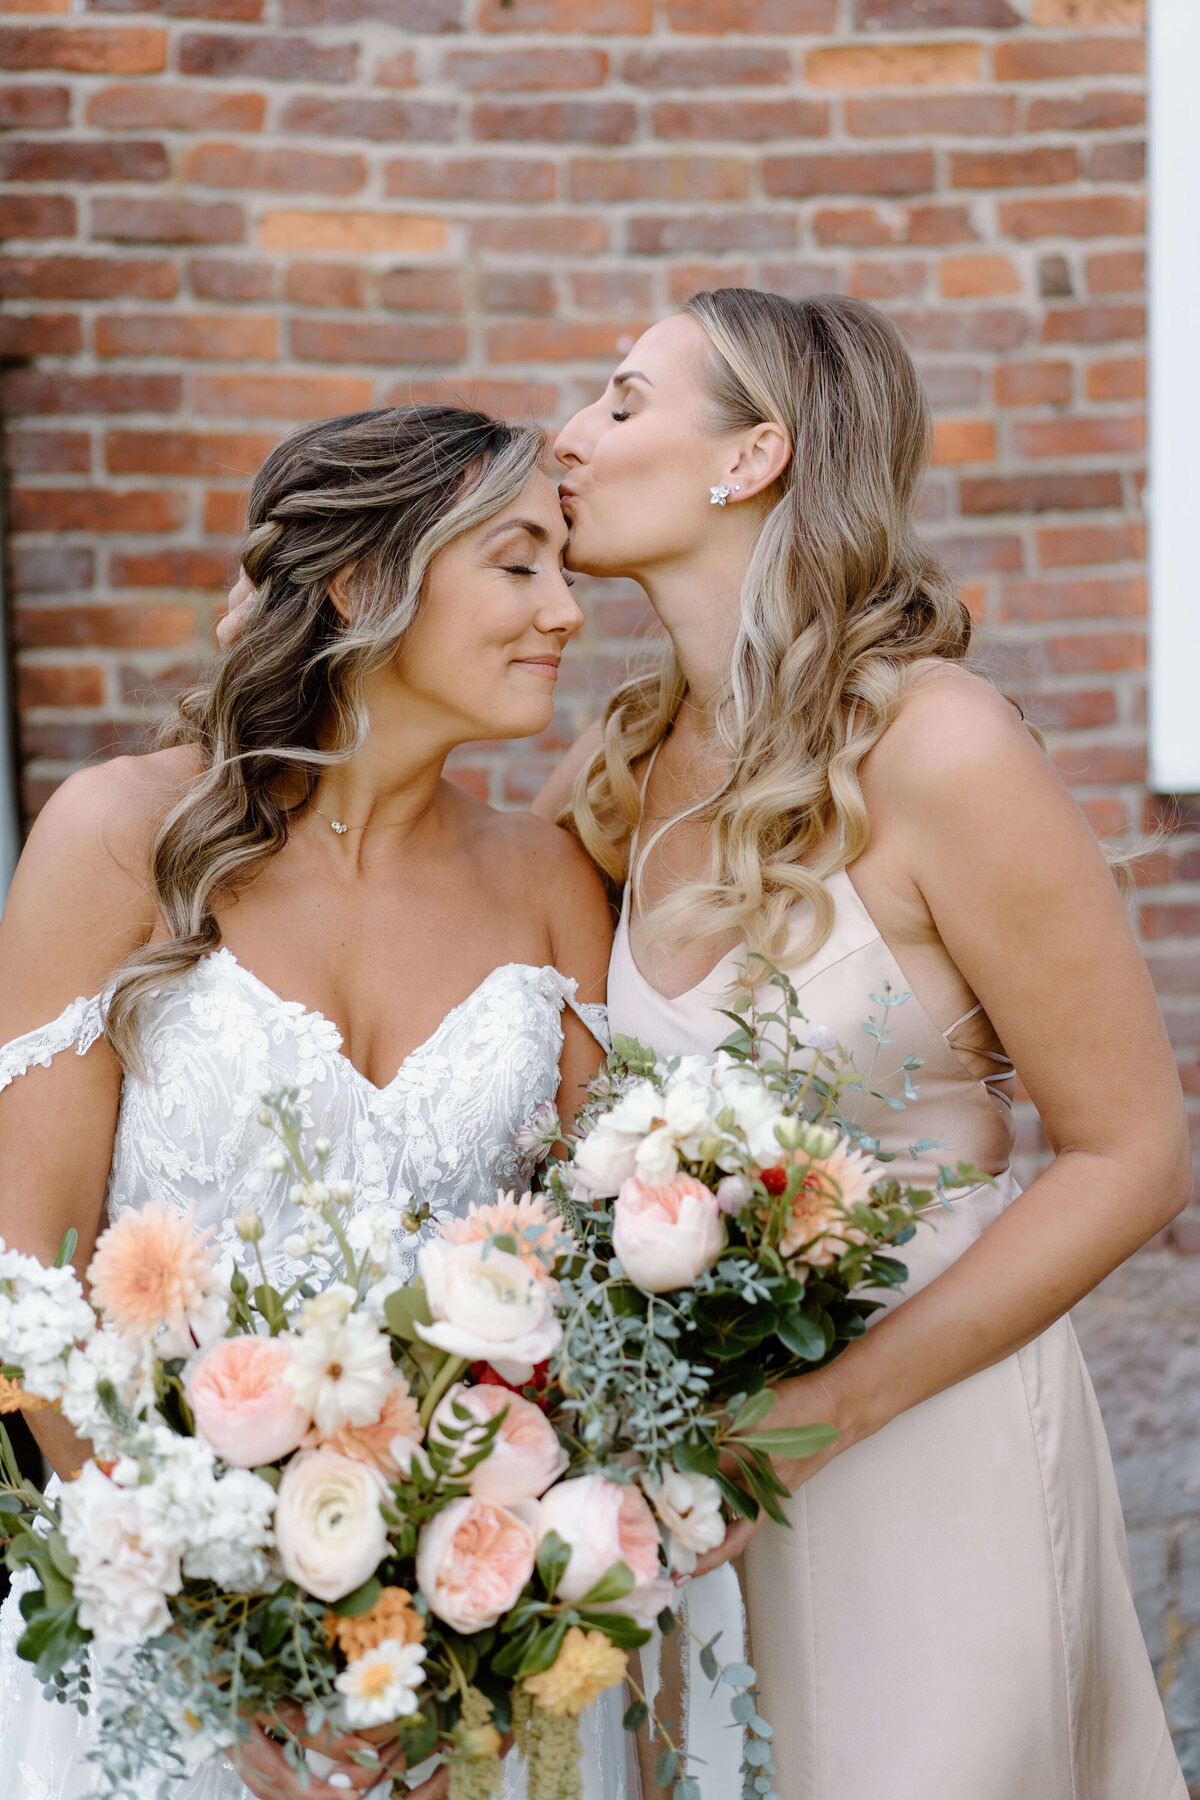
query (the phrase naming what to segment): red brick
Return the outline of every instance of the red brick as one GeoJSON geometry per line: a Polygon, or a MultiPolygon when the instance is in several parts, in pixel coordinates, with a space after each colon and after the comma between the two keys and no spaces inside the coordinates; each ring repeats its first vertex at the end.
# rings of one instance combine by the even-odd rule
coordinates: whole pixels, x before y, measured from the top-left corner
{"type": "Polygon", "coordinates": [[[966,255],[945,258],[940,265],[939,273],[941,292],[945,298],[969,298],[1021,292],[1024,285],[1020,271],[1009,258],[997,255],[966,255]]]}
{"type": "Polygon", "coordinates": [[[603,253],[609,246],[609,227],[591,214],[541,214],[512,219],[493,217],[481,219],[471,227],[470,239],[473,250],[525,255],[547,254],[565,257],[603,253]]]}
{"type": "Polygon", "coordinates": [[[1024,513],[1090,510],[1121,505],[1123,497],[1121,477],[1117,472],[1097,471],[1081,474],[1073,473],[1022,475],[964,480],[960,487],[961,511],[967,516],[1015,512],[1024,513]]]}
{"type": "Polygon", "coordinates": [[[91,463],[91,443],[87,433],[79,432],[25,430],[10,427],[5,440],[5,464],[10,470],[28,473],[88,473],[91,463]]]}
{"type": "Polygon", "coordinates": [[[0,179],[17,182],[152,182],[164,179],[168,173],[167,153],[161,144],[139,139],[119,141],[86,141],[65,139],[12,141],[0,147],[0,179]]]}
{"type": "Polygon", "coordinates": [[[384,404],[392,406],[427,403],[465,405],[499,417],[517,420],[546,420],[561,413],[561,396],[556,385],[518,379],[442,378],[406,378],[384,395],[384,404]]]}
{"type": "Polygon", "coordinates": [[[929,151],[904,151],[891,154],[841,154],[768,157],[763,164],[764,192],[773,197],[805,197],[824,194],[857,193],[885,195],[923,193],[935,187],[935,160],[929,151]]]}
{"type": "Polygon", "coordinates": [[[1088,632],[1064,637],[1055,637],[1047,640],[1046,647],[1054,673],[1067,676],[1120,672],[1144,667],[1146,659],[1146,641],[1144,632],[1088,632]]]}
{"type": "Polygon", "coordinates": [[[1093,294],[1135,292],[1145,289],[1146,263],[1145,251],[1137,250],[1095,254],[1085,259],[1085,269],[1088,291],[1093,294]]]}
{"type": "Polygon", "coordinates": [[[490,267],[481,276],[478,285],[479,304],[482,311],[489,314],[517,313],[522,315],[551,313],[556,310],[557,296],[554,278],[547,272],[519,268],[490,267]]]}
{"type": "Polygon", "coordinates": [[[418,81],[418,73],[415,55],[412,50],[404,50],[376,65],[375,79],[376,85],[401,88],[414,87],[418,81]]]}
{"type": "Polygon", "coordinates": [[[182,85],[147,85],[139,83],[110,86],[89,97],[86,108],[87,123],[116,129],[218,130],[261,131],[265,113],[265,98],[257,93],[208,90],[182,85]]]}
{"type": "Polygon", "coordinates": [[[1101,361],[1092,364],[1086,371],[1086,392],[1089,399],[1095,400],[1144,399],[1146,391],[1146,360],[1143,355],[1101,361]]]}
{"type": "Polygon", "coordinates": [[[1069,618],[1140,618],[1145,616],[1145,582],[1136,578],[1109,579],[1092,578],[1067,582],[1031,581],[1006,583],[998,615],[1002,623],[1029,623],[1069,618]]]}
{"type": "Polygon", "coordinates": [[[234,375],[196,375],[193,387],[193,405],[197,415],[260,419],[304,419],[334,416],[366,410],[374,403],[373,387],[369,380],[342,376],[325,377],[263,374],[238,374],[234,375]]]}
{"type": "Polygon", "coordinates": [[[297,36],[238,35],[213,33],[188,33],[179,42],[179,70],[185,76],[249,78],[272,81],[310,81],[343,82],[354,78],[358,55],[355,44],[325,45],[297,36]]]}
{"type": "Polygon", "coordinates": [[[1143,73],[1145,66],[1145,43],[1141,36],[1118,36],[1084,37],[1074,35],[1057,39],[1034,37],[997,42],[994,52],[995,77],[1000,81],[1060,80],[1078,77],[1143,73]]]}
{"type": "Polygon", "coordinates": [[[338,321],[298,318],[292,321],[289,334],[291,353],[302,361],[398,364],[399,366],[429,363],[459,363],[466,355],[467,342],[465,330],[457,325],[379,322],[338,321]]]}
{"type": "Polygon", "coordinates": [[[557,173],[555,164],[546,160],[499,157],[469,157],[437,162],[414,156],[390,161],[384,165],[384,191],[388,196],[439,199],[474,199],[515,203],[553,200],[556,193],[557,173]]]}
{"type": "Polygon", "coordinates": [[[750,106],[741,98],[727,101],[709,100],[661,101],[651,108],[651,129],[659,140],[699,139],[728,141],[736,144],[798,138],[825,137],[829,131],[829,109],[826,103],[797,99],[766,100],[757,97],[750,106]]]}
{"type": "Polygon", "coordinates": [[[1038,361],[1003,365],[996,370],[995,397],[998,406],[1035,406],[1045,404],[1065,404],[1071,400],[1073,391],[1073,371],[1070,363],[1038,361]]]}
{"type": "Polygon", "coordinates": [[[186,498],[178,492],[158,490],[124,492],[95,488],[56,489],[44,488],[15,488],[12,497],[12,525],[15,530],[41,531],[130,532],[165,532],[181,526],[186,515],[186,498]]]}
{"type": "Polygon", "coordinates": [[[923,351],[966,349],[1006,350],[1019,346],[1028,337],[1029,321],[1026,313],[1014,307],[981,307],[961,310],[933,309],[909,312],[892,311],[893,320],[913,349],[923,351]]]}
{"type": "Polygon", "coordinates": [[[629,51],[622,64],[622,78],[633,85],[651,88],[691,88],[700,89],[789,85],[793,76],[792,60],[784,47],[723,44],[703,49],[668,48],[629,51]]]}
{"type": "Polygon", "coordinates": [[[1011,151],[969,152],[953,153],[950,158],[950,186],[957,188],[993,188],[1059,184],[1075,180],[1078,173],[1077,155],[1073,147],[1051,147],[1047,146],[1011,151]]]}
{"type": "Polygon", "coordinates": [[[0,129],[51,128],[66,124],[70,111],[70,92],[67,88],[42,84],[28,85],[0,84],[0,129]]]}
{"type": "Polygon", "coordinates": [[[0,238],[19,238],[73,237],[76,227],[76,211],[74,202],[66,196],[56,195],[10,193],[0,196],[0,238]]]}
{"type": "Polygon", "coordinates": [[[238,477],[252,474],[276,443],[276,433],[208,434],[180,431],[121,430],[109,432],[105,447],[105,463],[109,473],[202,476],[211,478],[238,477]]]}
{"type": "Polygon", "coordinates": [[[719,254],[729,251],[769,251],[793,248],[797,235],[797,221],[792,214],[731,211],[723,213],[647,215],[630,218],[628,229],[629,250],[634,254],[719,254]]]}
{"type": "Polygon", "coordinates": [[[93,550],[82,545],[60,541],[42,544],[14,543],[10,551],[10,568],[13,590],[22,596],[57,592],[77,595],[91,587],[94,575],[95,557],[93,550]]]}
{"type": "Polygon", "coordinates": [[[143,74],[161,71],[166,65],[167,33],[159,29],[83,26],[20,26],[0,28],[0,68],[16,70],[55,69],[86,74],[143,74]]]}
{"type": "Polygon", "coordinates": [[[243,491],[224,489],[209,489],[205,496],[203,514],[203,528],[206,533],[217,536],[239,536],[245,531],[245,496],[243,491]]]}
{"type": "Polygon", "coordinates": [[[167,648],[187,641],[194,635],[196,619],[191,609],[158,607],[151,610],[126,605],[32,606],[18,605],[15,612],[15,638],[19,647],[29,649],[83,646],[90,648],[167,648]]]}
{"type": "Polygon", "coordinates": [[[1135,453],[1144,449],[1146,438],[1145,419],[1134,415],[1120,415],[1107,418],[1084,416],[1017,421],[1010,427],[1010,447],[1017,457],[1070,459],[1085,456],[1135,453]]]}
{"type": "MultiPolygon", "coordinates": [[[[462,283],[458,271],[451,269],[398,268],[385,274],[382,281],[381,298],[383,306],[402,311],[460,312],[463,305],[462,283]]],[[[488,271],[487,281],[494,279],[494,271],[488,271]]]]}
{"type": "Polygon", "coordinates": [[[957,136],[1000,136],[1012,133],[1015,123],[1016,101],[1004,93],[976,93],[945,95],[924,93],[910,96],[875,95],[869,98],[850,98],[845,103],[846,128],[852,135],[862,137],[927,137],[935,133],[957,136]]]}
{"type": "Polygon", "coordinates": [[[456,111],[454,104],[416,99],[378,98],[356,94],[352,96],[297,95],[288,102],[282,115],[282,130],[300,135],[327,135],[392,142],[406,140],[425,142],[447,141],[455,135],[456,111]]]}
{"type": "Polygon", "coordinates": [[[281,0],[281,22],[286,26],[315,26],[326,28],[377,20],[409,35],[459,30],[462,25],[462,0],[281,0]]]}
{"type": "Polygon", "coordinates": [[[1024,22],[1008,0],[855,0],[852,20],[857,29],[921,30],[967,28],[1004,29],[1015,27],[1024,22]]]}
{"type": "Polygon", "coordinates": [[[498,363],[552,361],[595,361],[610,363],[620,355],[618,339],[645,328],[607,321],[590,324],[540,320],[535,323],[516,323],[492,326],[487,331],[487,351],[489,360],[498,363]]]}
{"type": "Polygon", "coordinates": [[[230,202],[209,203],[185,199],[156,198],[100,198],[93,202],[91,216],[91,237],[119,242],[192,243],[239,242],[245,235],[245,216],[241,206],[230,202]]]}
{"type": "Polygon", "coordinates": [[[225,301],[257,301],[271,298],[275,285],[276,265],[272,262],[263,262],[223,257],[192,257],[188,263],[188,273],[192,291],[198,298],[225,301]]]}
{"type": "Polygon", "coordinates": [[[81,375],[58,370],[10,369],[4,373],[0,401],[11,416],[56,414],[83,415],[137,412],[168,413],[178,409],[182,398],[182,378],[173,374],[119,374],[81,375]]]}
{"type": "Polygon", "coordinates": [[[261,150],[238,144],[201,144],[185,154],[182,170],[183,180],[205,186],[347,195],[360,189],[365,178],[366,166],[361,156],[329,154],[296,148],[261,150]]]}
{"type": "Polygon", "coordinates": [[[1070,785],[1094,786],[1128,782],[1144,782],[1146,773],[1146,755],[1144,745],[1094,744],[1072,745],[1053,753],[1052,759],[1063,778],[1070,785]]]}
{"type": "Polygon", "coordinates": [[[231,578],[229,553],[196,546],[188,546],[140,554],[114,553],[110,560],[110,581],[115,588],[182,588],[219,589],[229,587],[231,578]]]}
{"type": "Polygon", "coordinates": [[[0,261],[0,295],[12,298],[57,298],[90,299],[127,297],[169,299],[178,289],[178,274],[173,264],[164,260],[111,259],[100,257],[59,256],[40,258],[10,258],[0,261]]]}
{"type": "Polygon", "coordinates": [[[479,102],[472,108],[470,124],[471,134],[477,141],[510,141],[614,144],[631,142],[637,132],[637,114],[634,106],[622,101],[546,101],[521,102],[479,102]]]}
{"type": "Polygon", "coordinates": [[[32,665],[23,662],[17,668],[17,704],[20,709],[44,708],[97,707],[104,705],[106,688],[104,670],[94,665],[32,665]]]}
{"type": "Polygon", "coordinates": [[[1078,131],[1123,129],[1140,125],[1145,119],[1145,99],[1141,93],[1123,88],[1083,94],[1034,99],[1030,104],[1026,118],[1026,128],[1030,131],[1078,131]]]}
{"type": "Polygon", "coordinates": [[[578,0],[483,0],[477,19],[478,28],[489,31],[552,32],[577,32],[582,28],[599,36],[649,33],[652,25],[652,0],[588,0],[585,21],[581,21],[578,0]]]}
{"type": "MultiPolygon", "coordinates": [[[[679,304],[701,291],[707,291],[725,285],[745,286],[750,282],[749,265],[724,262],[719,264],[687,261],[671,263],[668,272],[668,298],[671,304],[679,304]]],[[[765,272],[770,265],[763,265],[763,279],[771,291],[788,292],[786,286],[765,272]]]]}
{"type": "Polygon", "coordinates": [[[993,461],[996,453],[995,425],[990,419],[970,419],[958,420],[942,418],[935,420],[932,459],[935,464],[954,465],[993,461]]]}
{"type": "Polygon", "coordinates": [[[366,304],[366,287],[364,271],[354,265],[305,261],[290,264],[285,279],[284,291],[286,299],[301,305],[349,309],[360,308],[366,304]]]}
{"type": "Polygon", "coordinates": [[[1109,194],[1049,199],[1026,199],[1002,203],[999,209],[1000,229],[1006,235],[1024,241],[1045,237],[1066,237],[1079,238],[1141,236],[1145,227],[1145,203],[1141,196],[1109,194]]]}
{"type": "Polygon", "coordinates": [[[905,241],[911,244],[941,245],[977,239],[979,235],[972,220],[969,207],[965,205],[930,205],[923,207],[908,209],[906,216],[905,241]]]}
{"type": "MultiPolygon", "coordinates": [[[[1084,688],[1080,689],[1029,691],[1023,696],[1028,714],[1034,723],[1045,730],[1092,730],[1115,724],[1117,720],[1116,696],[1112,688],[1084,688]]],[[[1087,780],[1095,780],[1096,776],[1088,775],[1087,780]]]]}
{"type": "Polygon", "coordinates": [[[1041,337],[1045,343],[1103,343],[1125,339],[1144,338],[1146,326],[1145,308],[1140,305],[1094,305],[1051,309],[1043,321],[1041,337]]]}
{"type": "Polygon", "coordinates": [[[273,359],[277,348],[277,324],[272,315],[101,314],[96,323],[96,351],[101,356],[136,355],[226,360],[273,359]]]}
{"type": "Polygon", "coordinates": [[[1040,529],[1036,537],[1039,561],[1043,567],[1075,566],[1144,560],[1146,550],[1145,524],[1139,520],[1129,520],[1116,525],[1088,525],[1040,529]]]}
{"type": "Polygon", "coordinates": [[[912,298],[924,295],[928,272],[926,263],[918,260],[888,259],[864,259],[854,262],[850,271],[848,290],[855,297],[884,301],[896,298],[912,298]]]}
{"type": "Polygon", "coordinates": [[[636,199],[651,199],[684,201],[741,199],[750,193],[751,165],[745,160],[729,156],[687,156],[662,154],[653,156],[579,158],[571,162],[568,175],[570,198],[579,203],[620,202],[636,199]]]}
{"type": "Polygon", "coordinates": [[[979,81],[981,74],[981,45],[970,41],[919,43],[877,43],[861,42],[811,49],[805,58],[804,73],[808,87],[872,91],[887,87],[959,86],[979,81]]]}
{"type": "Polygon", "coordinates": [[[1146,165],[1146,147],[1142,140],[1098,144],[1088,152],[1085,171],[1087,180],[1098,183],[1140,183],[1144,180],[1146,165]]]}
{"type": "Polygon", "coordinates": [[[543,49],[530,47],[510,51],[452,50],[444,58],[445,75],[454,88],[463,91],[503,91],[532,92],[544,89],[564,90],[593,88],[603,84],[609,73],[609,56],[597,48],[556,46],[543,49]]]}
{"type": "Polygon", "coordinates": [[[813,230],[818,242],[823,245],[843,245],[861,248],[894,244],[897,240],[898,234],[894,226],[875,209],[867,207],[828,208],[817,211],[813,220],[813,230]]]}
{"type": "Polygon", "coordinates": [[[665,0],[666,21],[672,31],[710,34],[727,32],[781,34],[825,33],[833,30],[836,22],[837,0],[738,0],[738,4],[730,4],[730,0],[665,0]]]}
{"type": "Polygon", "coordinates": [[[591,312],[635,311],[648,313],[652,304],[651,278],[647,272],[622,267],[610,269],[594,269],[572,272],[570,279],[571,298],[575,307],[591,312]]]}

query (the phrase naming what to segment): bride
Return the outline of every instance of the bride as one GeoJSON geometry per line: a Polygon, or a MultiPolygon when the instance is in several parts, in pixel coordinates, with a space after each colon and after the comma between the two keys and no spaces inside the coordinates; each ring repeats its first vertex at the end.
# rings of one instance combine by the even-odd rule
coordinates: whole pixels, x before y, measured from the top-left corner
{"type": "MultiPolygon", "coordinates": [[[[235,1250],[238,1212],[252,1204],[267,1222],[262,1249],[278,1267],[290,1226],[285,1180],[263,1166],[269,1140],[256,1119],[264,1091],[297,1085],[309,1120],[335,1144],[331,1175],[355,1181],[358,1207],[382,1209],[399,1230],[408,1194],[436,1220],[529,1178],[513,1139],[539,1102],[558,1098],[565,1117],[599,1061],[610,918],[601,882],[568,834],[527,815],[497,814],[442,778],[446,755],[462,742],[530,736],[549,726],[559,657],[582,621],[560,565],[567,536],[537,432],[453,407],[423,407],[336,419],[299,430],[271,453],[252,486],[244,559],[258,595],[242,639],[212,679],[182,702],[169,747],[72,776],[37,820],[0,923],[0,1237],[48,1261],[71,1227],[84,1270],[105,1216],[168,1195],[235,1250]]],[[[0,1645],[0,1794],[7,1800],[74,1800],[91,1789],[85,1721],[46,1699],[14,1648],[22,1625],[11,1596],[0,1645]]],[[[276,1746],[260,1731],[239,1754],[240,1775],[266,1800],[338,1800],[371,1780],[353,1761],[300,1789],[276,1746]]],[[[51,1465],[66,1477],[88,1453],[59,1416],[40,1411],[29,1421],[51,1465]]],[[[589,1746],[589,1780],[606,1800],[621,1794],[619,1725],[608,1743],[599,1719],[589,1746]]],[[[181,1800],[236,1800],[246,1789],[222,1762],[174,1789],[181,1800]]],[[[445,1791],[441,1774],[413,1791],[429,1800],[445,1791]]]]}

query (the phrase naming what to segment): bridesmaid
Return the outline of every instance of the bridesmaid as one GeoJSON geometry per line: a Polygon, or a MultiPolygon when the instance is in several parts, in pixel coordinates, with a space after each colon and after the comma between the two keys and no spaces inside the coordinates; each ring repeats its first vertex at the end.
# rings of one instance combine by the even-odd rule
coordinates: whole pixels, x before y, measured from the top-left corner
{"type": "Polygon", "coordinates": [[[885,982],[911,997],[891,1013],[891,1064],[910,1051],[922,1059],[916,1105],[872,1122],[905,1178],[969,1158],[996,1179],[934,1214],[907,1249],[907,1294],[830,1368],[786,1383],[771,1423],[833,1420],[841,1435],[833,1451],[779,1470],[793,1491],[790,1531],[738,1522],[701,1569],[741,1556],[749,1627],[786,1800],[1186,1800],[1132,1603],[1122,1521],[1107,1442],[1066,1311],[1175,1215],[1189,1197],[1189,1153],[1178,1081],[1154,995],[1112,877],[1089,828],[1018,712],[964,665],[971,627],[948,575],[916,538],[912,515],[930,435],[927,404],[903,341],[880,312],[839,296],[797,302],[745,289],[702,294],[642,336],[599,400],[572,418],[557,440],[574,569],[641,582],[670,638],[656,672],[627,681],[549,783],[536,809],[569,824],[625,898],[608,986],[612,1025],[670,1052],[711,1051],[727,1033],[726,1004],[747,946],[785,966],[809,1016],[865,1054],[862,1026],[885,982]],[[1039,1110],[1055,1159],[1022,1195],[1009,1169],[1014,1068],[1039,1110]],[[906,1147],[932,1137],[945,1148],[916,1155],[906,1147]]]}

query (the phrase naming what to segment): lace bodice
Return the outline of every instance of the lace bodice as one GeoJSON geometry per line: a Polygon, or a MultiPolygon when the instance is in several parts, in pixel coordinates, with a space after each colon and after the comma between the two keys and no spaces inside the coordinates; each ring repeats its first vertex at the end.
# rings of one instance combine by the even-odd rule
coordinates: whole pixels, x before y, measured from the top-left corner
{"type": "MultiPolygon", "coordinates": [[[[604,1009],[575,1003],[575,982],[552,967],[512,963],[494,969],[405,1060],[388,1085],[376,1088],[347,1058],[333,1022],[275,994],[224,948],[203,958],[179,981],[147,1002],[141,1034],[149,1079],[124,1078],[107,1197],[108,1216],[158,1197],[195,1205],[198,1225],[213,1227],[218,1244],[231,1254],[245,1253],[234,1228],[240,1211],[253,1206],[264,1219],[263,1253],[278,1269],[285,1262],[280,1245],[297,1220],[287,1196],[289,1178],[268,1171],[264,1161],[272,1141],[258,1119],[264,1094],[284,1084],[298,1088],[307,1125],[333,1143],[328,1178],[354,1181],[357,1208],[400,1205],[409,1193],[429,1202],[432,1221],[465,1211],[469,1202],[492,1199],[497,1188],[525,1188],[533,1169],[512,1142],[539,1102],[557,1092],[563,1004],[571,1006],[597,1036],[604,1034],[604,1009]]],[[[84,1055],[100,1035],[102,999],[76,999],[57,1020],[0,1048],[0,1087],[69,1048],[84,1055]]],[[[405,1240],[413,1267],[420,1237],[405,1240]]]]}

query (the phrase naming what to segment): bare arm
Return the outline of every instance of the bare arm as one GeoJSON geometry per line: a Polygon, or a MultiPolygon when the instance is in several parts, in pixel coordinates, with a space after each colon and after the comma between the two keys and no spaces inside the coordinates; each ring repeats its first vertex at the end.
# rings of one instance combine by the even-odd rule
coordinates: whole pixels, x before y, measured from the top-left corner
{"type": "Polygon", "coordinates": [[[566,753],[532,802],[530,809],[535,815],[553,823],[562,809],[570,799],[577,776],[600,746],[602,733],[598,722],[588,728],[566,753]]]}
{"type": "MultiPolygon", "coordinates": [[[[549,925],[554,965],[564,974],[576,978],[576,999],[583,1004],[603,1004],[606,997],[606,980],[613,933],[612,916],[602,882],[579,844],[566,833],[555,829],[552,854],[542,878],[550,901],[549,925]]],[[[578,1017],[567,1007],[563,1014],[564,1045],[560,1063],[559,1114],[565,1125],[572,1122],[582,1100],[582,1089],[599,1067],[604,1056],[598,1043],[578,1017]]]]}
{"type": "MultiPolygon", "coordinates": [[[[139,816],[146,815],[145,782],[127,766],[111,765],[74,776],[46,805],[22,857],[0,922],[0,1045],[51,1022],[76,998],[99,993],[115,966],[153,930],[153,907],[136,867],[139,816]]],[[[0,1236],[10,1245],[50,1262],[69,1228],[79,1233],[75,1265],[86,1270],[99,1228],[116,1127],[121,1070],[102,1040],[82,1057],[70,1048],[56,1055],[48,1068],[32,1067],[0,1092],[0,1236]]],[[[58,1413],[31,1413],[29,1423],[48,1459],[61,1474],[77,1468],[88,1452],[58,1413]]]]}
{"type": "MultiPolygon", "coordinates": [[[[1040,1114],[1055,1160],[949,1269],[875,1325],[827,1370],[785,1384],[772,1423],[833,1419],[843,1436],[831,1454],[780,1467],[795,1488],[834,1455],[910,1408],[1010,1355],[1048,1327],[1183,1208],[1191,1188],[1188,1140],[1176,1068],[1150,981],[1112,879],[1088,827],[1048,762],[1002,701],[959,680],[952,690],[940,682],[912,697],[874,755],[867,799],[873,818],[901,820],[906,863],[938,935],[989,1014],[1040,1114]]],[[[736,1526],[702,1569],[738,1551],[746,1534],[736,1526]]]]}

